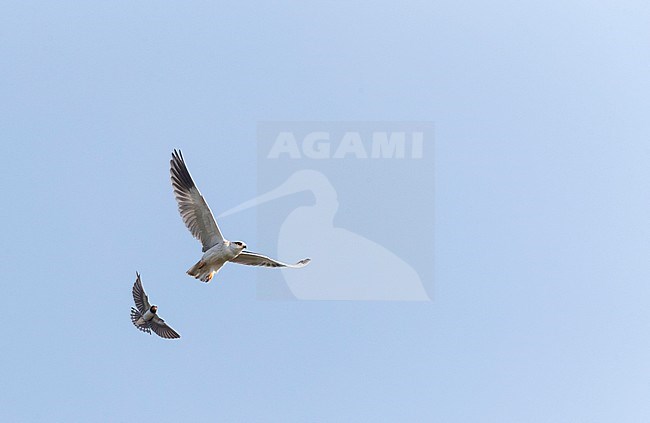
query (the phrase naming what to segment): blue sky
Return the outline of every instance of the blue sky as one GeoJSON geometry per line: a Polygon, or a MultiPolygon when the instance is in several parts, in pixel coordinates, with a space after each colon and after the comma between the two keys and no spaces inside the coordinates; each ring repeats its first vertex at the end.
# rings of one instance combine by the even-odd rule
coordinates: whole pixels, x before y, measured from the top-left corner
{"type": "MultiPolygon", "coordinates": [[[[5,1],[0,19],[0,133],[5,159],[2,167],[1,309],[0,414],[1,421],[267,421],[642,422],[650,420],[648,352],[650,255],[650,123],[650,52],[649,5],[641,1],[497,2],[236,2],[186,1],[43,2],[5,1]],[[200,284],[183,273],[198,258],[199,247],[182,225],[169,185],[168,162],[172,148],[182,148],[198,183],[216,213],[257,195],[256,128],[260,121],[433,121],[436,129],[435,191],[425,193],[435,205],[434,296],[429,303],[297,301],[257,301],[256,283],[266,270],[229,266],[209,285],[200,284]],[[130,292],[136,269],[159,312],[183,337],[173,343],[137,332],[129,323],[130,292]],[[238,176],[233,186],[218,186],[217,177],[224,172],[238,176]]],[[[259,234],[253,212],[225,220],[221,228],[254,246],[259,234]]]]}

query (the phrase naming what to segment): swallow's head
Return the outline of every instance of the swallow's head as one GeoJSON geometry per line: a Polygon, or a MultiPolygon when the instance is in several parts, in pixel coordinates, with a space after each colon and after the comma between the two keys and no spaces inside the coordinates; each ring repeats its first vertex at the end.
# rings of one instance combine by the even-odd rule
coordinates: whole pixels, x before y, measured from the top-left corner
{"type": "Polygon", "coordinates": [[[156,314],[158,307],[156,305],[153,305],[150,307],[150,311],[155,314],[156,314]]]}
{"type": "Polygon", "coordinates": [[[240,252],[248,247],[246,245],[244,242],[238,241],[234,241],[231,243],[235,248],[235,249],[239,251],[240,252]]]}

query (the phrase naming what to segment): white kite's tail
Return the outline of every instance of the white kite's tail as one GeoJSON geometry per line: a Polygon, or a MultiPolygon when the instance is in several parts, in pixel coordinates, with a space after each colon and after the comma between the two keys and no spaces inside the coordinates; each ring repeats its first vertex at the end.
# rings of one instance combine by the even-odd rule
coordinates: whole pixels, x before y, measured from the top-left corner
{"type": "Polygon", "coordinates": [[[207,265],[203,260],[201,260],[198,262],[187,271],[187,274],[196,278],[206,283],[210,282],[216,272],[219,270],[220,266],[216,269],[207,265]]]}

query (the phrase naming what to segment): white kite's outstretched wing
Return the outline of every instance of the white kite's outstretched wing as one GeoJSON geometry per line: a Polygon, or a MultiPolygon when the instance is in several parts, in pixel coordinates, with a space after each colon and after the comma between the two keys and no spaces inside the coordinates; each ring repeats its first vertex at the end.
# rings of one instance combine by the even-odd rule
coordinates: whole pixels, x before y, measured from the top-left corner
{"type": "Polygon", "coordinates": [[[306,266],[311,260],[310,258],[303,259],[294,264],[287,264],[270,258],[260,254],[248,251],[243,251],[237,256],[231,260],[231,262],[245,265],[271,267],[275,268],[279,267],[298,268],[306,266]]]}
{"type": "Polygon", "coordinates": [[[174,150],[172,154],[170,173],[174,193],[178,206],[179,211],[185,224],[195,238],[201,241],[204,252],[219,243],[223,241],[223,237],[208,205],[194,183],[186,166],[184,160],[180,151],[174,150]]]}

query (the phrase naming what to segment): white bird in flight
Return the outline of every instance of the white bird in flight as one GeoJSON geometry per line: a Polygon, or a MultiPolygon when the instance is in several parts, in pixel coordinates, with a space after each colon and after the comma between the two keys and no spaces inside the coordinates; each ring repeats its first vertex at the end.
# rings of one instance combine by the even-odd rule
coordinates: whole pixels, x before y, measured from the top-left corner
{"type": "Polygon", "coordinates": [[[131,319],[133,324],[141,331],[151,334],[151,329],[160,337],[168,339],[176,339],[181,337],[176,331],[166,324],[164,320],[157,315],[157,311],[158,307],[149,303],[148,297],[144,291],[139,274],[136,271],[136,280],[132,289],[132,293],[135,304],[137,308],[131,307],[131,319]]]}
{"type": "Polygon", "coordinates": [[[180,151],[174,150],[170,164],[171,181],[180,214],[185,224],[195,238],[201,242],[203,255],[201,259],[187,271],[188,274],[206,283],[210,281],[218,270],[228,261],[241,264],[254,266],[300,268],[311,262],[309,258],[303,259],[294,264],[286,264],[257,253],[246,251],[246,244],[240,241],[229,241],[224,239],[209,207],[191,177],[180,151]]]}

